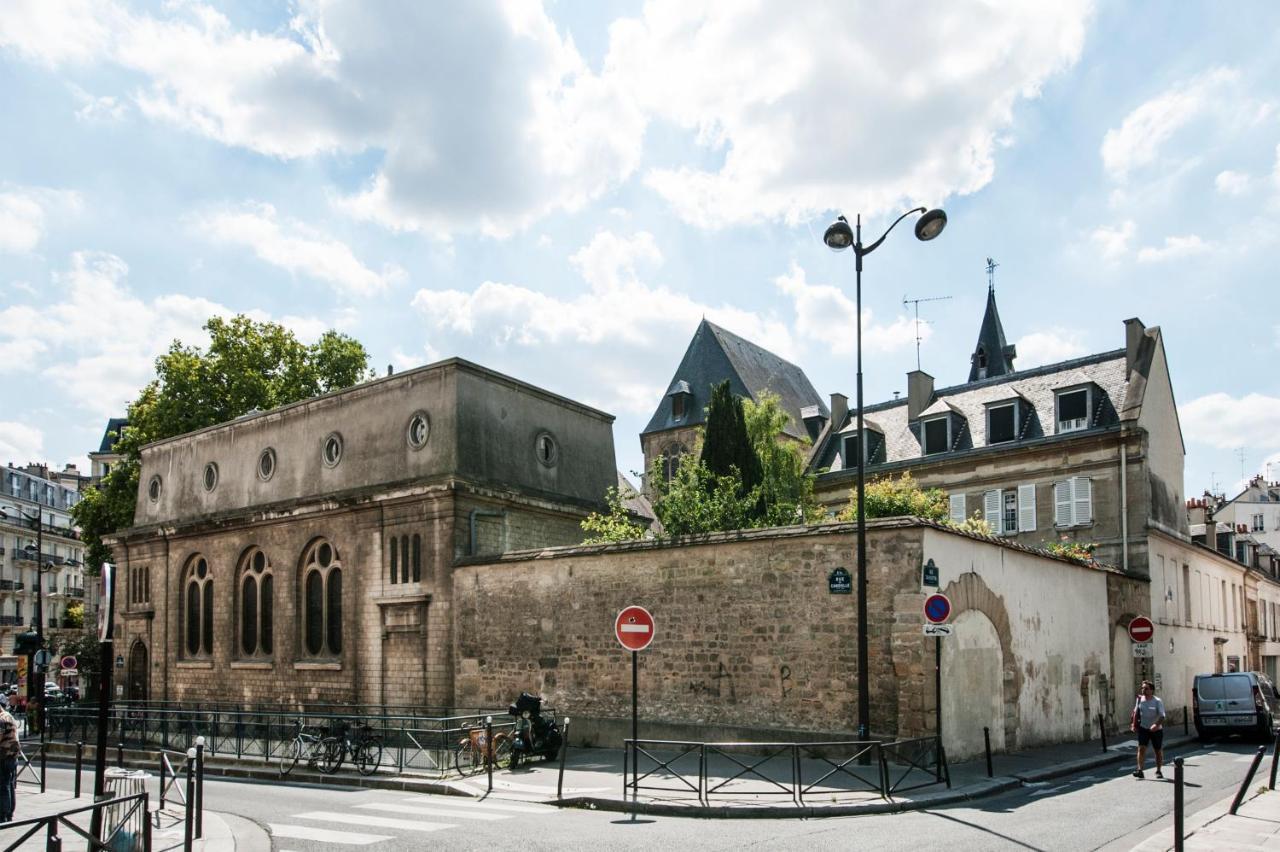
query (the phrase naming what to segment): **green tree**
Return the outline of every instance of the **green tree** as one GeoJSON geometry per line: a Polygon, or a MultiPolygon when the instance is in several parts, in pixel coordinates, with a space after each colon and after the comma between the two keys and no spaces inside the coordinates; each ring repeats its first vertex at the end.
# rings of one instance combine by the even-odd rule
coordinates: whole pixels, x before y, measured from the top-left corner
{"type": "Polygon", "coordinates": [[[253,410],[266,410],[355,384],[372,376],[366,350],[358,341],[333,331],[326,331],[316,343],[305,346],[284,326],[239,315],[229,319],[213,316],[204,326],[211,339],[207,350],[173,341],[167,352],[156,359],[156,376],[127,408],[128,423],[114,447],[123,457],[95,488],[90,486],[72,512],[76,523],[81,528],[91,569],[112,558],[101,537],[132,525],[138,489],[141,449],[145,444],[234,419],[253,410]]]}
{"type": "MultiPolygon", "coordinates": [[[[895,480],[890,476],[868,483],[866,487],[866,517],[873,518],[904,516],[909,515],[940,522],[945,521],[948,514],[946,493],[939,488],[922,490],[910,472],[904,472],[900,478],[895,480]]],[[[839,515],[840,520],[847,521],[857,519],[857,496],[855,488],[850,490],[849,502],[839,515]]]]}
{"type": "Polygon", "coordinates": [[[617,488],[610,488],[606,497],[608,512],[604,514],[593,512],[579,525],[588,535],[582,544],[598,544],[634,540],[644,538],[648,529],[633,520],[631,512],[626,508],[622,496],[617,488]]]}
{"type": "Polygon", "coordinates": [[[84,605],[80,602],[75,602],[67,607],[64,614],[63,625],[65,627],[75,629],[82,629],[84,626],[84,605]]]}
{"type": "Polygon", "coordinates": [[[700,460],[714,479],[706,482],[714,491],[720,478],[732,476],[735,469],[741,485],[740,494],[744,495],[760,485],[762,478],[761,464],[747,430],[742,400],[731,393],[729,380],[714,386],[707,411],[705,431],[700,460]]]}
{"type": "Polygon", "coordinates": [[[743,405],[746,430],[761,468],[760,490],[763,507],[761,526],[775,526],[809,522],[816,523],[824,517],[824,513],[814,499],[814,476],[806,472],[806,460],[804,448],[809,445],[780,437],[790,418],[776,394],[764,391],[758,403],[747,399],[743,405]]]}
{"type": "Polygon", "coordinates": [[[713,473],[701,459],[688,454],[681,457],[676,473],[669,482],[664,480],[661,459],[656,459],[649,473],[649,481],[654,484],[655,499],[654,510],[667,536],[677,536],[743,529],[759,525],[760,486],[745,490],[736,467],[731,467],[728,474],[720,475],[713,473]]]}

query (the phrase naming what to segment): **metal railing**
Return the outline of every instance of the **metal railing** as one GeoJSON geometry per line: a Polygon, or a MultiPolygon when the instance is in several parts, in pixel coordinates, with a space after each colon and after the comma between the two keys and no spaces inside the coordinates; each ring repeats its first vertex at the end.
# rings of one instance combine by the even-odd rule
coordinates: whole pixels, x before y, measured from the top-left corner
{"type": "Polygon", "coordinates": [[[710,805],[714,797],[747,796],[785,796],[798,806],[804,806],[806,797],[820,796],[829,802],[841,795],[867,792],[890,800],[893,794],[951,782],[943,748],[936,736],[889,742],[855,741],[771,743],[713,743],[667,740],[624,740],[623,796],[644,790],[667,795],[694,795],[700,804],[710,805]]]}
{"type": "Polygon", "coordinates": [[[111,799],[53,814],[5,823],[1,827],[3,840],[8,840],[16,829],[21,832],[17,839],[4,846],[4,852],[16,850],[43,829],[45,833],[45,849],[49,852],[60,852],[63,842],[58,829],[65,829],[87,841],[89,850],[101,850],[109,852],[121,847],[127,848],[133,844],[123,845],[124,838],[116,836],[129,824],[134,813],[141,808],[143,832],[140,845],[144,852],[152,852],[151,822],[147,815],[148,805],[148,793],[143,793],[111,799]],[[109,834],[101,839],[94,837],[91,832],[71,820],[72,816],[112,808],[123,808],[123,817],[109,834]]]}

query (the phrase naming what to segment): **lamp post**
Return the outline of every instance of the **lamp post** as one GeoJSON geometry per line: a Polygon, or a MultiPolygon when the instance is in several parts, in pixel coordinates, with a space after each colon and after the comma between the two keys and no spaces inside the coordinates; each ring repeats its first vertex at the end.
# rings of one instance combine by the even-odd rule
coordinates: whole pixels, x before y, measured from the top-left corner
{"type": "MultiPolygon", "coordinates": [[[[42,599],[43,595],[43,585],[42,576],[45,571],[42,565],[42,531],[43,527],[42,516],[38,509],[34,518],[17,509],[21,516],[35,525],[37,536],[34,550],[36,566],[35,601],[34,611],[39,650],[44,650],[43,617],[42,599]]],[[[33,659],[29,674],[27,695],[28,707],[34,706],[36,722],[43,733],[44,680],[44,672],[40,665],[33,659]]],[[[28,554],[32,553],[31,545],[27,545],[24,549],[28,554]]]]}
{"type": "Polygon", "coordinates": [[[928,210],[922,207],[908,211],[897,218],[880,237],[868,246],[862,244],[860,216],[856,217],[854,229],[842,215],[825,230],[823,241],[833,252],[852,248],[855,256],[856,280],[856,395],[857,441],[856,485],[857,499],[857,597],[858,737],[862,742],[869,739],[870,720],[868,654],[865,488],[865,469],[866,447],[863,419],[863,381],[861,327],[861,278],[864,256],[877,249],[897,224],[910,215],[923,214],[915,225],[915,236],[922,241],[932,240],[941,233],[947,222],[946,214],[940,209],[928,210]]]}

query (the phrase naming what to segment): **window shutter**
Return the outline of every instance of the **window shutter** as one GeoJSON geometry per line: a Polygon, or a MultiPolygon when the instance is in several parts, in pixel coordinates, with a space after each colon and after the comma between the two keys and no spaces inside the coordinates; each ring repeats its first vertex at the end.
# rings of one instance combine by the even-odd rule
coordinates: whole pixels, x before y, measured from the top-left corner
{"type": "Polygon", "coordinates": [[[951,522],[959,524],[964,522],[966,518],[966,506],[964,494],[952,494],[949,498],[949,517],[951,522]]]}
{"type": "Polygon", "coordinates": [[[1054,484],[1055,526],[1063,527],[1072,526],[1072,488],[1073,480],[1065,480],[1054,484]]]}
{"type": "Polygon", "coordinates": [[[984,514],[985,519],[995,534],[1002,534],[1001,513],[1001,492],[997,490],[984,492],[983,496],[984,514]]]}
{"type": "Polygon", "coordinates": [[[1020,532],[1031,532],[1036,530],[1036,506],[1035,502],[1036,486],[1032,484],[1018,486],[1018,523],[1020,532]]]}
{"type": "Polygon", "coordinates": [[[1092,522],[1092,516],[1091,479],[1082,477],[1075,477],[1073,491],[1074,514],[1073,521],[1075,525],[1088,524],[1092,522]]]}

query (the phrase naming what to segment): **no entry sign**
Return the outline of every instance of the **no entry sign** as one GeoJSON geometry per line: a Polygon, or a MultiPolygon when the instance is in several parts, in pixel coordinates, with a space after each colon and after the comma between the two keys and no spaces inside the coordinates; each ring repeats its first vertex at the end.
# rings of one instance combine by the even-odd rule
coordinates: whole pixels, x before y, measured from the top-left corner
{"type": "Polygon", "coordinates": [[[1128,632],[1132,641],[1136,643],[1142,643],[1151,641],[1154,634],[1154,626],[1150,619],[1144,616],[1137,616],[1128,624],[1128,632]]]}
{"type": "Polygon", "coordinates": [[[633,651],[645,650],[653,640],[655,633],[654,618],[645,608],[633,605],[625,608],[618,614],[615,623],[615,633],[619,642],[628,650],[633,651]]]}

